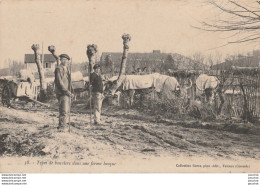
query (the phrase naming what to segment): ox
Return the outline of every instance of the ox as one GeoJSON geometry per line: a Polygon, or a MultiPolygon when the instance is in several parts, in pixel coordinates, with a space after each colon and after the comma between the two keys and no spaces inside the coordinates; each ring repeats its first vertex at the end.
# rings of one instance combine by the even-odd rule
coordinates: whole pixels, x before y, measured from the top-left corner
{"type": "MultiPolygon", "coordinates": [[[[144,95],[149,93],[153,91],[154,90],[158,93],[163,93],[165,97],[169,99],[175,96],[181,95],[180,94],[180,86],[176,78],[170,76],[158,74],[159,73],[153,73],[155,74],[145,75],[125,75],[123,81],[121,85],[118,89],[121,93],[121,94],[125,95],[130,98],[129,99],[129,103],[131,107],[132,106],[134,101],[134,95],[136,94],[140,94],[140,98],[141,104],[144,97],[144,95]]],[[[106,90],[105,91],[110,88],[117,78],[118,77],[113,77],[107,82],[106,86],[106,90]]]]}
{"type": "Polygon", "coordinates": [[[224,101],[223,88],[223,84],[221,84],[218,78],[214,76],[210,76],[205,74],[202,74],[197,78],[196,83],[196,87],[197,95],[204,95],[205,99],[203,99],[203,101],[210,104],[210,106],[215,98],[216,100],[216,96],[218,93],[220,100],[220,104],[217,110],[217,114],[221,114],[221,110],[225,100],[224,101]]]}
{"type": "Polygon", "coordinates": [[[197,95],[201,96],[204,95],[204,97],[203,101],[207,103],[212,104],[212,103],[216,96],[216,93],[219,93],[220,87],[220,83],[219,79],[215,76],[210,76],[206,74],[201,74],[196,80],[196,89],[197,95]]]}

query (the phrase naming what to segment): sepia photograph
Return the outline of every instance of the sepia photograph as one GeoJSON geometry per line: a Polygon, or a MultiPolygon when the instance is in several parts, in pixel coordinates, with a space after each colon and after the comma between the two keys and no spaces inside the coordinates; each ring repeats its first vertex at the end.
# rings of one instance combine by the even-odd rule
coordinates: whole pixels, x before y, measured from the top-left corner
{"type": "Polygon", "coordinates": [[[34,0],[0,0],[0,173],[260,173],[260,8],[260,1],[248,0],[162,0],[142,0],[138,1],[116,0],[56,0],[52,1],[34,0]]]}

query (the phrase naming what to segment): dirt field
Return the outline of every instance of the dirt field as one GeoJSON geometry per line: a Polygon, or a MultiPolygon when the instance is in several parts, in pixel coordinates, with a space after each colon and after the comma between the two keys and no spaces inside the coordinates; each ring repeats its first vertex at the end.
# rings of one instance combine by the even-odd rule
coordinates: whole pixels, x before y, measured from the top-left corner
{"type": "Polygon", "coordinates": [[[46,108],[38,106],[31,107],[27,104],[25,105],[21,102],[16,102],[14,108],[1,107],[0,118],[0,155],[3,157],[13,157],[24,156],[33,157],[39,156],[50,159],[68,158],[76,160],[91,158],[102,159],[102,158],[122,156],[130,156],[143,158],[168,156],[185,157],[209,157],[213,159],[223,159],[236,160],[237,158],[250,159],[260,159],[260,126],[249,123],[221,122],[203,122],[196,120],[169,120],[132,109],[121,109],[118,107],[105,106],[103,109],[102,125],[96,125],[90,124],[89,110],[81,110],[84,102],[73,104],[73,109],[71,115],[71,133],[61,133],[57,132],[56,128],[58,124],[58,114],[56,102],[52,103],[52,108],[46,108]]]}

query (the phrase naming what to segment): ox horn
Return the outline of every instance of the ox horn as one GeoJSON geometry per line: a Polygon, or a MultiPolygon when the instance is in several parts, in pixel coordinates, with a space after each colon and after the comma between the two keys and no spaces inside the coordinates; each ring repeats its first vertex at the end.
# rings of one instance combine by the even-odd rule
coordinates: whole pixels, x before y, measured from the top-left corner
{"type": "Polygon", "coordinates": [[[192,82],[190,78],[189,81],[190,85],[184,88],[186,90],[190,88],[191,86],[192,88],[192,82]]]}

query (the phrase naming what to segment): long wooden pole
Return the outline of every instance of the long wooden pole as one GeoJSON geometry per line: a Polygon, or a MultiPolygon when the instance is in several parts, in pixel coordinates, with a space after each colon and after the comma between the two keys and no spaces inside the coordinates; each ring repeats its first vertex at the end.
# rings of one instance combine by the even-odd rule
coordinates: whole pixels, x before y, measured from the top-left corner
{"type": "Polygon", "coordinates": [[[90,79],[91,77],[91,72],[93,71],[93,67],[95,63],[95,57],[97,50],[97,45],[93,44],[92,45],[88,45],[87,48],[87,55],[89,62],[89,98],[90,102],[89,100],[90,104],[90,125],[92,122],[92,117],[91,119],[92,111],[92,105],[91,107],[92,102],[91,97],[92,99],[92,92],[91,88],[92,88],[90,79]]]}
{"type": "Polygon", "coordinates": [[[92,99],[91,101],[92,97],[92,89],[90,88],[92,88],[90,79],[91,77],[91,69],[92,65],[91,67],[91,62],[89,62],[89,95],[90,109],[90,124],[92,124],[92,116],[91,118],[92,114],[92,99]]]}
{"type": "Polygon", "coordinates": [[[44,59],[43,46],[43,40],[42,42],[42,66],[44,69],[44,59]]]}
{"type": "Polygon", "coordinates": [[[49,108],[50,106],[50,105],[40,102],[32,98],[28,97],[27,97],[29,100],[35,103],[39,104],[43,106],[45,106],[49,108]]]}
{"type": "MultiPolygon", "coordinates": [[[[69,86],[70,92],[72,96],[72,87],[71,89],[72,83],[71,75],[72,71],[72,58],[71,56],[70,70],[70,76],[69,74],[70,78],[70,83],[69,81],[70,86],[70,88],[69,86]]],[[[71,132],[71,128],[70,126],[71,124],[70,123],[71,119],[70,121],[71,115],[71,95],[70,98],[69,101],[70,99],[69,104],[69,134],[71,132]]]]}

